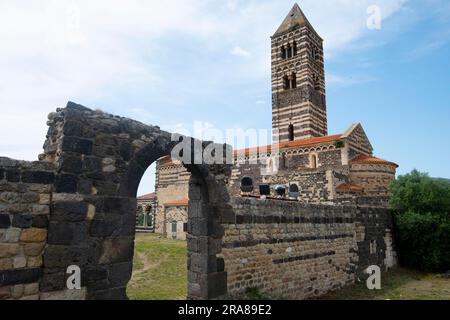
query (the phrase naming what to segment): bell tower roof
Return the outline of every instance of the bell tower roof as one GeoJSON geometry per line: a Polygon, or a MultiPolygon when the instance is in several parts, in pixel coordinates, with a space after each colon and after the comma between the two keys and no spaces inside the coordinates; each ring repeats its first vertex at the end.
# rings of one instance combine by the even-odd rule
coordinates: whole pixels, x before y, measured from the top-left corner
{"type": "Polygon", "coordinates": [[[305,15],[298,4],[296,2],[293,7],[273,36],[275,36],[274,37],[289,31],[300,25],[307,25],[312,27],[305,15]]]}

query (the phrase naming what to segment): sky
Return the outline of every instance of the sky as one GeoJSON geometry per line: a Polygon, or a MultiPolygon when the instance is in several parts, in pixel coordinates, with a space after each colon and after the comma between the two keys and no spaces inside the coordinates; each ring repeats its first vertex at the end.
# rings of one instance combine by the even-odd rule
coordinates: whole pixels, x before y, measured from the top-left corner
{"type": "MultiPolygon", "coordinates": [[[[276,30],[294,4],[292,0],[149,0],[69,1],[65,0],[15,1],[0,0],[0,152],[0,156],[36,161],[45,139],[47,115],[58,107],[64,107],[69,100],[88,107],[131,118],[172,131],[192,131],[195,123],[201,123],[205,128],[230,129],[271,129],[270,37],[276,30]]],[[[298,4],[324,40],[329,134],[342,133],[353,123],[361,122],[373,145],[375,155],[399,164],[398,174],[404,174],[416,168],[436,177],[450,178],[449,122],[450,110],[450,2],[446,0],[299,0],[298,4]],[[381,18],[375,25],[370,23],[379,12],[381,18]]],[[[153,190],[154,167],[145,174],[139,193],[153,190]]]]}

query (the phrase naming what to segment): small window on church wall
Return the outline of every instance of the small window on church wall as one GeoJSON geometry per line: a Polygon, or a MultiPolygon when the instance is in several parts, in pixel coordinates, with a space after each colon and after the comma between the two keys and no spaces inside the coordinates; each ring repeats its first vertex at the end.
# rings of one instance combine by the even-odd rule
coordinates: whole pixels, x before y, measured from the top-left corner
{"type": "Polygon", "coordinates": [[[172,221],[171,226],[172,232],[175,233],[177,232],[177,221],[172,221]]]}
{"type": "Polygon", "coordinates": [[[316,155],[312,155],[311,158],[310,163],[311,161],[310,165],[312,169],[316,169],[317,167],[317,157],[316,155]]]}
{"type": "Polygon", "coordinates": [[[290,86],[289,81],[289,80],[288,76],[284,76],[283,79],[283,86],[284,90],[288,90],[290,86]]]}
{"type": "Polygon", "coordinates": [[[298,52],[297,44],[294,40],[293,47],[293,56],[296,56],[298,52]]]}
{"type": "Polygon", "coordinates": [[[296,88],[297,86],[297,84],[296,73],[292,73],[291,78],[291,88],[296,88]]]}
{"type": "Polygon", "coordinates": [[[294,126],[291,124],[290,123],[288,130],[289,137],[289,141],[294,141],[294,126]]]}

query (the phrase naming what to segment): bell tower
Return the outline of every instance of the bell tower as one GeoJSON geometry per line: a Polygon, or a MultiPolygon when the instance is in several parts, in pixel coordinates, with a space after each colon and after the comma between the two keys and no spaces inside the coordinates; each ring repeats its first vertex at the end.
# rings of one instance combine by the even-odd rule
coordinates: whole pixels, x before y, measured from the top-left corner
{"type": "Polygon", "coordinates": [[[323,136],[327,136],[327,118],[326,107],[323,41],[309,22],[299,6],[295,4],[279,28],[271,38],[272,84],[272,126],[274,130],[274,142],[285,142],[323,136]]]}

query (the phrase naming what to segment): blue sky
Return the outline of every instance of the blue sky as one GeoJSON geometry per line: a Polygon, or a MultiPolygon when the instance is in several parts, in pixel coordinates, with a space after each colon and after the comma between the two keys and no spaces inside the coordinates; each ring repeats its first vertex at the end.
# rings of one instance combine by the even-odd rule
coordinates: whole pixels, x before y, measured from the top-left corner
{"type": "MultiPolygon", "coordinates": [[[[0,27],[8,32],[0,33],[0,103],[2,122],[0,129],[0,155],[33,161],[41,151],[46,131],[45,123],[47,114],[70,100],[115,114],[129,117],[170,130],[191,129],[194,121],[202,121],[206,126],[220,129],[241,128],[271,129],[270,37],[292,7],[294,1],[276,0],[190,0],[152,1],[130,0],[124,6],[122,1],[70,1],[42,0],[31,3],[27,1],[0,1],[0,27]]],[[[361,122],[373,144],[376,156],[398,162],[400,175],[415,168],[437,176],[450,178],[450,152],[448,148],[450,108],[450,3],[445,0],[345,0],[325,1],[299,0],[299,4],[325,42],[329,134],[344,132],[353,122],[361,122]],[[369,5],[377,5],[382,12],[381,29],[372,31],[366,27],[369,5]]],[[[149,172],[143,181],[151,181],[140,189],[141,193],[151,190],[152,176],[149,172]]]]}

